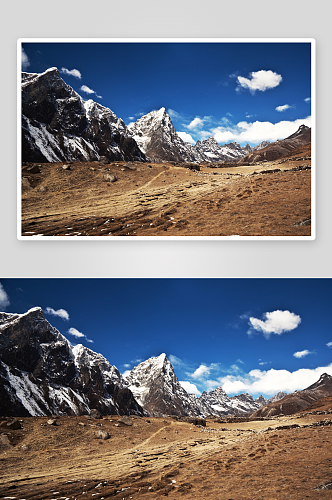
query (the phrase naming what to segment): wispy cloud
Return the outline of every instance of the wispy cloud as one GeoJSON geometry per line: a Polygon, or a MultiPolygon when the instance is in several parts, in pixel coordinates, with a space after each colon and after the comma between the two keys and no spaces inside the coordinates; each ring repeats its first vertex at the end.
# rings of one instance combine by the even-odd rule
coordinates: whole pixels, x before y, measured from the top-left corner
{"type": "Polygon", "coordinates": [[[22,70],[24,71],[30,66],[30,62],[28,57],[23,48],[22,46],[21,53],[21,62],[22,70]]]}
{"type": "Polygon", "coordinates": [[[306,349],[305,350],[296,352],[293,355],[293,356],[300,359],[301,358],[305,357],[310,354],[314,354],[313,353],[306,349]]]}
{"type": "Polygon", "coordinates": [[[287,310],[284,311],[278,310],[270,312],[263,313],[263,319],[259,319],[252,317],[249,318],[249,322],[250,328],[248,332],[249,335],[255,332],[259,332],[263,334],[266,338],[269,338],[271,334],[281,335],[282,334],[293,330],[298,327],[301,322],[301,318],[294,313],[287,310]]]}
{"type": "Polygon", "coordinates": [[[311,101],[311,97],[308,97],[303,100],[306,102],[310,102],[311,101]]]}
{"type": "Polygon", "coordinates": [[[170,362],[173,366],[185,366],[185,362],[176,356],[171,354],[168,356],[168,358],[170,362]]]}
{"type": "Polygon", "coordinates": [[[167,108],[167,112],[171,118],[172,119],[183,120],[187,118],[176,111],[170,108],[168,110],[167,108]]]}
{"type": "Polygon", "coordinates": [[[46,307],[45,312],[46,314],[59,317],[67,321],[69,320],[69,314],[65,309],[61,309],[55,310],[54,309],[50,307],[46,307]]]}
{"type": "Polygon", "coordinates": [[[257,91],[265,91],[276,87],[280,84],[282,80],[282,76],[270,70],[261,70],[259,71],[250,73],[250,78],[247,78],[240,76],[237,77],[238,87],[235,89],[238,91],[242,89],[247,89],[253,94],[257,91]]]}
{"type": "Polygon", "coordinates": [[[7,308],[10,304],[10,302],[9,297],[4,288],[1,282],[0,284],[0,308],[3,310],[7,308]]]}
{"type": "Polygon", "coordinates": [[[83,92],[91,95],[91,94],[95,94],[97,98],[102,98],[102,96],[99,96],[95,91],[91,89],[87,86],[86,85],[82,85],[80,88],[81,92],[82,90],[83,92]]]}
{"type": "Polygon", "coordinates": [[[281,105],[276,107],[275,109],[279,112],[282,112],[294,107],[295,106],[291,105],[285,104],[286,105],[281,105]]]}
{"type": "Polygon", "coordinates": [[[326,345],[330,348],[332,348],[332,342],[328,342],[326,345]]]}
{"type": "Polygon", "coordinates": [[[85,338],[87,342],[93,343],[93,340],[87,338],[83,333],[79,331],[75,328],[71,327],[70,329],[69,327],[68,333],[73,336],[77,338],[77,339],[82,338],[82,339],[85,338]]]}
{"type": "Polygon", "coordinates": [[[81,73],[80,71],[76,69],[68,70],[67,68],[63,67],[62,67],[60,71],[60,73],[62,73],[71,76],[75,77],[77,79],[81,79],[82,77],[81,73]]]}

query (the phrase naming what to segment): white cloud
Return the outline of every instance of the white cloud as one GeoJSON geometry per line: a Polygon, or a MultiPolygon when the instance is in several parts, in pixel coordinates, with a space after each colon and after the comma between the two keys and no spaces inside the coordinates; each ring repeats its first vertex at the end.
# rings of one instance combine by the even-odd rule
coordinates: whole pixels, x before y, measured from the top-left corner
{"type": "Polygon", "coordinates": [[[48,306],[45,310],[45,313],[50,315],[57,316],[67,321],[69,320],[69,314],[66,310],[62,309],[54,310],[53,308],[49,307],[48,306]]]}
{"type": "Polygon", "coordinates": [[[0,285],[0,306],[3,310],[10,305],[10,303],[8,295],[5,290],[1,282],[0,285]]]}
{"type": "Polygon", "coordinates": [[[89,94],[94,94],[95,92],[95,91],[91,89],[87,86],[86,85],[82,85],[81,88],[82,91],[89,94]]]}
{"type": "Polygon", "coordinates": [[[28,57],[23,48],[21,50],[21,58],[22,70],[24,71],[30,66],[30,62],[28,57]]]}
{"type": "Polygon", "coordinates": [[[250,329],[248,333],[253,333],[253,330],[263,333],[267,339],[272,334],[282,335],[282,333],[290,331],[296,328],[300,324],[301,320],[300,316],[286,310],[287,311],[276,310],[276,311],[264,313],[263,316],[264,319],[262,320],[252,317],[249,318],[250,329]]]}
{"type": "Polygon", "coordinates": [[[75,336],[77,338],[85,338],[87,342],[93,343],[94,341],[90,339],[87,338],[83,333],[79,331],[75,328],[71,327],[68,331],[69,334],[75,336]]]}
{"type": "Polygon", "coordinates": [[[69,70],[66,68],[62,67],[60,71],[62,73],[68,75],[73,76],[78,79],[81,79],[82,77],[82,76],[79,70],[75,69],[69,70]]]}
{"type": "Polygon", "coordinates": [[[187,127],[187,128],[191,130],[202,127],[205,121],[198,117],[197,117],[191,121],[187,127]]]}
{"type": "Polygon", "coordinates": [[[188,394],[195,394],[196,396],[200,396],[201,392],[197,389],[196,385],[191,383],[187,381],[179,381],[180,384],[188,394]]]}
{"type": "Polygon", "coordinates": [[[126,378],[130,373],[130,370],[127,370],[121,375],[126,378]]]}
{"type": "Polygon", "coordinates": [[[283,105],[281,105],[276,107],[275,109],[279,112],[282,112],[292,107],[293,106],[291,106],[287,104],[283,105]]]}
{"type": "Polygon", "coordinates": [[[89,94],[95,94],[98,98],[102,98],[102,96],[99,96],[95,91],[91,89],[87,86],[86,85],[82,85],[80,89],[81,90],[86,93],[89,94]]]}
{"type": "Polygon", "coordinates": [[[185,132],[177,132],[178,135],[184,142],[188,142],[192,144],[195,144],[196,142],[192,137],[191,135],[185,132]]]}
{"type": "Polygon", "coordinates": [[[292,121],[281,121],[276,123],[255,121],[256,122],[248,122],[244,121],[240,122],[236,125],[224,126],[217,127],[211,130],[214,137],[218,143],[225,143],[231,141],[236,141],[241,143],[246,142],[257,144],[265,140],[267,141],[274,142],[278,140],[284,139],[297,131],[301,124],[311,127],[311,117],[309,117],[292,121]]]}
{"type": "Polygon", "coordinates": [[[306,102],[310,102],[311,101],[311,97],[308,97],[303,100],[306,102]]]}
{"type": "Polygon", "coordinates": [[[123,366],[126,368],[130,368],[130,364],[124,364],[123,366]]]}
{"type": "Polygon", "coordinates": [[[201,364],[195,371],[194,373],[190,374],[189,374],[192,378],[197,379],[201,378],[201,377],[209,374],[210,372],[210,368],[203,364],[201,364]]]}
{"type": "Polygon", "coordinates": [[[293,372],[286,370],[279,370],[271,369],[267,371],[255,370],[250,371],[249,374],[239,377],[232,375],[228,375],[217,380],[227,394],[237,394],[240,392],[248,392],[253,395],[258,394],[275,394],[280,391],[291,392],[304,389],[316,382],[323,373],[327,373],[332,375],[332,364],[324,367],[318,367],[314,369],[300,369],[293,372]]]}
{"type": "Polygon", "coordinates": [[[330,348],[332,348],[332,342],[328,342],[326,345],[330,348]]]}
{"type": "Polygon", "coordinates": [[[261,70],[259,71],[250,73],[251,78],[250,79],[239,76],[237,77],[238,85],[237,89],[241,88],[248,89],[253,93],[258,90],[261,91],[265,91],[268,89],[274,88],[280,84],[282,80],[282,76],[270,70],[261,70]]]}
{"type": "Polygon", "coordinates": [[[310,351],[306,349],[307,350],[299,351],[294,353],[293,356],[297,358],[302,358],[308,355],[309,354],[313,354],[310,351]]]}
{"type": "Polygon", "coordinates": [[[80,332],[76,329],[72,327],[70,328],[69,328],[68,332],[69,334],[74,336],[78,338],[84,338],[85,336],[84,334],[80,332]]]}

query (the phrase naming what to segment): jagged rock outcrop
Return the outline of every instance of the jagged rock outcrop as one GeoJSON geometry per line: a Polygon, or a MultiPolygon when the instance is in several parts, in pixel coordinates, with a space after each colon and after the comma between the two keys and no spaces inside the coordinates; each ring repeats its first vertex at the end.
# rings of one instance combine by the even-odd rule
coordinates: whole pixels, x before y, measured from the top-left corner
{"type": "Polygon", "coordinates": [[[104,414],[143,414],[142,408],[138,405],[129,389],[122,385],[120,372],[102,356],[81,345],[72,346],[64,336],[45,319],[43,312],[40,308],[34,308],[23,314],[0,313],[0,395],[1,403],[0,412],[2,416],[74,415],[89,414],[93,408],[104,414]]]}
{"type": "Polygon", "coordinates": [[[130,160],[143,161],[145,157],[129,134],[123,121],[116,116],[111,110],[91,100],[85,101],[68,85],[62,79],[57,68],[51,68],[40,74],[30,73],[22,73],[22,161],[29,162],[84,161],[98,160],[101,156],[105,156],[111,160],[130,160]]]}

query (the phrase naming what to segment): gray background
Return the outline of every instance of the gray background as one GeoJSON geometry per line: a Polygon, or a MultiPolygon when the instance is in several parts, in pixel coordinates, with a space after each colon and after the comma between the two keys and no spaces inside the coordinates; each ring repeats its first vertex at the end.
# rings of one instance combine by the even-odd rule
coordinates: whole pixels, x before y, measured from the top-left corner
{"type": "Polygon", "coordinates": [[[3,18],[1,34],[1,57],[2,67],[0,83],[1,95],[0,135],[1,145],[0,190],[0,277],[257,277],[331,277],[331,183],[332,177],[331,152],[331,57],[330,2],[325,0],[308,1],[302,0],[234,0],[225,2],[212,0],[122,0],[95,1],[73,0],[13,0],[3,2],[3,18]],[[197,38],[315,38],[317,59],[317,161],[316,188],[317,212],[316,241],[134,241],[130,240],[108,241],[18,241],[16,235],[17,208],[16,191],[17,176],[16,157],[16,39],[25,37],[108,38],[162,37],[197,38]]]}

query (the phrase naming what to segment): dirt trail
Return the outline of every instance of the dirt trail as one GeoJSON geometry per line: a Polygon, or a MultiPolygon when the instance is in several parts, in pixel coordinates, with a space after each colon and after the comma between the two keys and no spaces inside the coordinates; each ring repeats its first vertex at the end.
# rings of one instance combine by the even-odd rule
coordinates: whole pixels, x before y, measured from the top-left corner
{"type": "Polygon", "coordinates": [[[120,162],[97,168],[95,163],[72,164],[71,170],[62,170],[62,164],[41,164],[40,173],[27,175],[25,169],[23,174],[24,186],[22,200],[22,236],[228,236],[232,235],[251,236],[307,236],[311,234],[311,180],[310,161],[290,161],[278,164],[272,163],[258,166],[217,168],[203,167],[199,172],[167,164],[136,164],[133,170],[126,169],[120,162]],[[105,176],[109,172],[117,177],[117,182],[105,182],[105,176]],[[295,166],[310,170],[288,171],[295,166]]]}
{"type": "Polygon", "coordinates": [[[59,417],[57,426],[48,425],[46,417],[22,418],[23,430],[4,431],[4,424],[0,429],[0,498],[10,497],[17,500],[66,499],[86,500],[90,498],[130,500],[156,500],[167,496],[172,500],[182,499],[227,500],[244,500],[262,499],[271,500],[291,498],[300,500],[331,498],[330,485],[332,490],[332,409],[328,415],[304,415],[260,421],[221,425],[209,419],[205,428],[167,418],[134,418],[131,426],[117,424],[118,417],[106,418],[100,421],[83,417],[59,417]],[[96,438],[96,432],[101,428],[110,433],[110,438],[104,441],[96,438]],[[325,426],[311,427],[316,422],[322,422],[325,426]]]}

